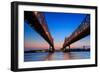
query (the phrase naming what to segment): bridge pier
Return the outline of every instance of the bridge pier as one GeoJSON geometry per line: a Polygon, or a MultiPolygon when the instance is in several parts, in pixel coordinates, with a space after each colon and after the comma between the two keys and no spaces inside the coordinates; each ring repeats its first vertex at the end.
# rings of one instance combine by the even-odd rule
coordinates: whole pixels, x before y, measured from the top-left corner
{"type": "Polygon", "coordinates": [[[67,47],[66,47],[61,51],[66,52],[70,51],[70,44],[67,49],[67,47]]]}
{"type": "Polygon", "coordinates": [[[52,53],[54,52],[54,48],[51,46],[49,46],[49,52],[52,53]]]}

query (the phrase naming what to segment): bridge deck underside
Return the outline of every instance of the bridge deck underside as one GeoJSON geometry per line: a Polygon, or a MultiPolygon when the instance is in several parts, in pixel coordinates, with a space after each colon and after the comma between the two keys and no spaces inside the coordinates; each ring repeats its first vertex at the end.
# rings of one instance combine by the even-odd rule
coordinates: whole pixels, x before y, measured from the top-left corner
{"type": "MultiPolygon", "coordinates": [[[[26,12],[28,11],[24,12],[24,20],[27,20],[28,21],[30,26],[38,33],[47,41],[52,48],[52,50],[54,50],[54,46],[53,42],[52,37],[49,36],[49,38],[45,30],[44,29],[43,25],[41,24],[40,23],[38,19],[34,13],[35,12],[26,12]]],[[[48,31],[47,30],[47,32],[48,32],[48,31]]]]}
{"type": "Polygon", "coordinates": [[[64,42],[63,48],[67,48],[65,47],[68,46],[73,43],[85,37],[90,34],[90,26],[88,26],[88,27],[84,29],[84,30],[79,33],[78,32],[76,36],[73,36],[73,38],[69,37],[69,40],[66,40],[66,42],[64,42]]]}

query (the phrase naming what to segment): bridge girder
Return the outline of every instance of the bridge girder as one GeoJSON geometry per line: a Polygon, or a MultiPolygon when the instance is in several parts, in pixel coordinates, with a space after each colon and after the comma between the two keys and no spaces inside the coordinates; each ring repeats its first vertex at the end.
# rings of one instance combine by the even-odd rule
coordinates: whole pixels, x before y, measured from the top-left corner
{"type": "Polygon", "coordinates": [[[24,14],[24,20],[27,20],[29,24],[32,28],[33,29],[46,41],[47,41],[52,48],[51,47],[51,51],[52,51],[56,50],[54,48],[54,44],[53,39],[50,34],[50,32],[46,29],[48,29],[46,25],[45,27],[46,23],[45,25],[41,24],[37,16],[35,15],[38,13],[27,11],[25,11],[24,14]]]}
{"type": "Polygon", "coordinates": [[[67,38],[66,37],[62,48],[63,51],[67,46],[68,46],[77,41],[89,35],[90,33],[90,16],[88,14],[86,17],[79,26],[72,34],[72,35],[67,38]]]}

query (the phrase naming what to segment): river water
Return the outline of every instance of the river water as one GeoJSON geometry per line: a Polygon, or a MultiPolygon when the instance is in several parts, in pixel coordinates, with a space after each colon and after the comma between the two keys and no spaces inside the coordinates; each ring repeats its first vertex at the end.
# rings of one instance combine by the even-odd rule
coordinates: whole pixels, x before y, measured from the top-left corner
{"type": "Polygon", "coordinates": [[[52,53],[44,52],[30,53],[24,53],[24,60],[25,62],[36,61],[41,61],[54,60],[67,60],[80,59],[89,59],[90,57],[90,52],[88,51],[86,52],[65,52],[67,53],[60,52],[56,52],[52,53]]]}

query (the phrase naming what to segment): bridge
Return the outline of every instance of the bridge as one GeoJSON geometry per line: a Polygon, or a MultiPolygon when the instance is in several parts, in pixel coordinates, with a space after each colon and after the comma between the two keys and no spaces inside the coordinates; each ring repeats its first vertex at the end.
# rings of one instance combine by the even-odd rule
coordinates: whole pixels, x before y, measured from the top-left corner
{"type": "Polygon", "coordinates": [[[46,22],[45,17],[43,14],[44,13],[38,12],[33,12],[29,11],[31,12],[27,11],[24,11],[24,20],[27,20],[30,26],[43,38],[49,45],[50,46],[49,49],[50,52],[54,52],[55,48],[54,50],[54,41],[50,33],[46,22]]]}
{"type": "Polygon", "coordinates": [[[70,50],[70,45],[75,42],[89,35],[90,35],[90,16],[87,14],[86,16],[78,27],[70,36],[65,38],[63,45],[61,49],[61,50],[65,52],[66,51],[66,47],[69,47],[70,50]]]}

